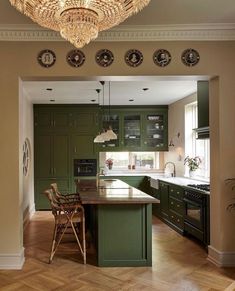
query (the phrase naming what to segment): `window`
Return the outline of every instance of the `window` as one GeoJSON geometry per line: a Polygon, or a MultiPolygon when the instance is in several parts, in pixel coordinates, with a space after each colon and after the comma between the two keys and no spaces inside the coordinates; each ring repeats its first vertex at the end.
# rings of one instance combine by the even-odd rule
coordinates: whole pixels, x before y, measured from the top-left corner
{"type": "Polygon", "coordinates": [[[113,169],[119,170],[136,169],[144,170],[159,169],[159,152],[106,152],[104,155],[102,164],[103,162],[103,165],[108,158],[113,159],[113,169]]]}
{"type": "MultiPolygon", "coordinates": [[[[209,178],[210,174],[210,146],[209,139],[206,139],[202,140],[196,139],[196,133],[193,129],[197,128],[197,102],[194,102],[189,104],[185,106],[185,156],[196,157],[194,156],[199,156],[202,161],[199,168],[196,172],[197,177],[200,178],[209,178]]],[[[185,167],[185,174],[188,175],[188,167],[185,167]]]]}

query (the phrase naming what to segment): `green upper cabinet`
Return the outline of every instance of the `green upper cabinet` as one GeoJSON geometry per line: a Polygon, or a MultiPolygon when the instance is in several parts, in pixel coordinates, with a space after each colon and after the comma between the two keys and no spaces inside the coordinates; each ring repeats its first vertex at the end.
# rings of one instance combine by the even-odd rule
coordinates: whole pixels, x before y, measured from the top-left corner
{"type": "Polygon", "coordinates": [[[168,106],[157,106],[153,108],[143,107],[113,107],[109,112],[104,109],[100,113],[100,131],[107,129],[111,126],[113,130],[117,135],[119,139],[115,140],[107,141],[98,145],[99,151],[164,151],[168,151],[168,106]]]}
{"type": "Polygon", "coordinates": [[[49,107],[36,107],[35,110],[34,117],[34,121],[35,129],[38,130],[48,131],[63,130],[67,130],[72,127],[72,117],[71,113],[67,110],[65,110],[62,108],[57,108],[57,107],[52,109],[49,107]]]}
{"type": "Polygon", "coordinates": [[[79,134],[74,134],[72,135],[71,152],[72,156],[78,158],[83,158],[81,159],[87,158],[85,159],[93,158],[96,156],[95,149],[95,145],[93,141],[94,140],[94,136],[93,135],[79,134]]]}
{"type": "Polygon", "coordinates": [[[142,119],[143,117],[143,137],[142,139],[143,143],[142,148],[148,150],[158,151],[163,150],[168,150],[168,124],[167,111],[165,110],[166,111],[152,112],[144,113],[142,119]]]}
{"type": "Polygon", "coordinates": [[[140,150],[141,148],[141,115],[136,112],[137,113],[129,113],[123,115],[123,140],[122,144],[124,148],[128,148],[130,150],[140,150]]]}
{"type": "Polygon", "coordinates": [[[96,108],[84,108],[80,109],[74,109],[72,112],[72,124],[73,130],[77,130],[75,131],[84,134],[94,134],[95,136],[98,126],[98,112],[96,108]]]}

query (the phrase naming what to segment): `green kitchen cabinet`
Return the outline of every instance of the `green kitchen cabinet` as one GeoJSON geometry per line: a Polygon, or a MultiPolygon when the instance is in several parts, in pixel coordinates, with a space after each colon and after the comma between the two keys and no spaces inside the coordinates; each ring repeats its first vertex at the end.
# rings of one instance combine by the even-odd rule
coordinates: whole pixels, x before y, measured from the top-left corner
{"type": "Polygon", "coordinates": [[[160,213],[161,217],[165,220],[169,220],[169,184],[161,181],[159,182],[160,194],[160,213]]]}
{"type": "Polygon", "coordinates": [[[136,112],[137,113],[129,113],[123,114],[123,135],[122,133],[123,140],[122,142],[123,148],[127,148],[130,150],[140,150],[141,148],[141,115],[136,112]]]}
{"type": "Polygon", "coordinates": [[[95,145],[93,141],[94,139],[94,135],[78,134],[73,134],[72,137],[71,148],[70,153],[73,157],[80,158],[84,158],[88,159],[96,157],[95,149],[95,145]]]}
{"type": "MultiPolygon", "coordinates": [[[[47,133],[45,134],[37,134],[35,137],[35,200],[37,209],[48,209],[48,204],[45,197],[41,194],[43,190],[47,189],[51,183],[65,180],[67,184],[65,185],[69,185],[70,175],[69,145],[69,134],[51,134],[47,133]]],[[[68,191],[68,187],[66,187],[67,192],[68,191]]]]}
{"type": "Polygon", "coordinates": [[[40,107],[33,107],[35,108],[34,115],[34,122],[35,130],[52,131],[63,130],[67,130],[71,128],[72,126],[72,115],[69,111],[68,109],[64,109],[60,107],[53,108],[41,106],[43,107],[38,106],[40,107]]]}
{"type": "Polygon", "coordinates": [[[185,212],[183,200],[184,190],[183,188],[177,185],[174,185],[170,184],[169,187],[169,220],[176,229],[181,233],[185,232],[184,231],[184,212],[185,212]]]}
{"type": "Polygon", "coordinates": [[[78,109],[75,108],[73,109],[71,114],[72,118],[72,129],[77,132],[83,134],[91,134],[95,135],[97,133],[98,127],[98,109],[93,107],[89,108],[90,107],[86,108],[85,107],[81,109],[80,108],[78,109]]]}
{"type": "Polygon", "coordinates": [[[142,148],[148,150],[152,149],[153,151],[168,150],[168,126],[167,113],[166,109],[158,112],[150,112],[143,114],[142,118],[143,122],[143,136],[142,141],[143,139],[143,144],[142,148]]]}
{"type": "Polygon", "coordinates": [[[107,129],[111,126],[113,130],[117,135],[118,139],[109,141],[99,144],[98,148],[101,151],[159,151],[168,150],[168,106],[157,106],[153,108],[145,107],[120,107],[116,106],[112,109],[104,108],[100,113],[100,131],[107,129]]]}

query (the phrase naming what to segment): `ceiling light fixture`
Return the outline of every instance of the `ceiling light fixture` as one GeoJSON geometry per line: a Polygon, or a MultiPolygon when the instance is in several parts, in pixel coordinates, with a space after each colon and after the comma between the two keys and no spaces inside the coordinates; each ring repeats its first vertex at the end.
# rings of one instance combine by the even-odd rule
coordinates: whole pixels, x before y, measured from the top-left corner
{"type": "Polygon", "coordinates": [[[11,4],[15,7],[22,13],[29,17],[41,26],[60,32],[61,36],[72,43],[75,47],[80,48],[87,44],[92,40],[98,37],[98,32],[101,31],[106,30],[119,24],[129,17],[138,12],[149,4],[150,0],[111,0],[107,1],[103,0],[29,0],[9,0],[11,4]]]}

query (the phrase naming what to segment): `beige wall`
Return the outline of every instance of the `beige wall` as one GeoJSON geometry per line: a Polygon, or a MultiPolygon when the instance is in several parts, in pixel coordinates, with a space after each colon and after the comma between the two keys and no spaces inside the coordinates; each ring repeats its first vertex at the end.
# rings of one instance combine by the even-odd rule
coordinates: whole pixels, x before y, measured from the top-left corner
{"type": "MultiPolygon", "coordinates": [[[[24,224],[26,224],[34,211],[35,211],[34,198],[34,154],[33,149],[34,151],[33,121],[33,105],[24,91],[22,93],[22,88],[20,80],[20,110],[22,111],[19,117],[20,119],[19,123],[20,123],[21,134],[20,135],[20,147],[21,149],[23,144],[26,139],[29,141],[30,149],[29,172],[25,177],[22,172],[22,178],[19,180],[22,180],[22,208],[21,206],[23,216],[24,224]]],[[[20,169],[22,169],[22,158],[20,158],[20,169]]],[[[22,152],[19,153],[22,154],[22,152]]]]}
{"type": "Polygon", "coordinates": [[[0,111],[0,175],[1,183],[0,226],[1,233],[0,248],[0,260],[2,254],[12,254],[19,253],[22,249],[22,203],[20,194],[21,190],[19,152],[23,149],[19,142],[20,135],[19,126],[19,77],[57,77],[100,76],[169,76],[196,75],[219,76],[219,80],[211,83],[213,95],[210,94],[211,110],[210,118],[212,126],[211,143],[212,155],[211,166],[212,192],[211,190],[212,220],[211,246],[222,252],[235,252],[234,214],[226,212],[226,205],[232,200],[232,192],[225,184],[224,179],[235,176],[235,153],[234,149],[235,139],[235,133],[234,129],[235,119],[234,109],[235,105],[235,86],[234,77],[235,71],[234,67],[235,61],[235,42],[163,42],[159,43],[151,42],[134,42],[92,43],[83,49],[86,56],[86,63],[80,68],[73,68],[67,65],[65,58],[72,46],[66,42],[30,42],[0,42],[0,61],[1,65],[0,80],[0,98],[1,102],[0,111]],[[47,48],[54,50],[57,56],[56,64],[50,69],[41,68],[37,62],[36,57],[40,50],[47,48]],[[104,68],[98,66],[94,59],[95,53],[102,48],[112,49],[115,57],[114,63],[110,67],[104,68]],[[143,64],[136,68],[131,68],[124,63],[124,53],[131,48],[140,49],[144,56],[143,64]],[[170,51],[172,56],[172,62],[168,67],[164,68],[157,67],[152,60],[152,54],[158,48],[164,48],[170,51]],[[197,66],[190,68],[182,64],[180,57],[183,50],[192,47],[200,52],[200,61],[197,66]],[[9,222],[6,224],[6,217],[9,222]]]}
{"type": "Polygon", "coordinates": [[[195,93],[191,95],[171,104],[169,107],[168,116],[168,140],[172,139],[175,147],[169,147],[169,151],[164,153],[165,163],[170,161],[175,163],[176,167],[176,176],[184,176],[185,172],[184,162],[185,152],[185,105],[193,102],[197,100],[197,95],[195,93]],[[179,138],[177,135],[179,132],[179,138]]]}

